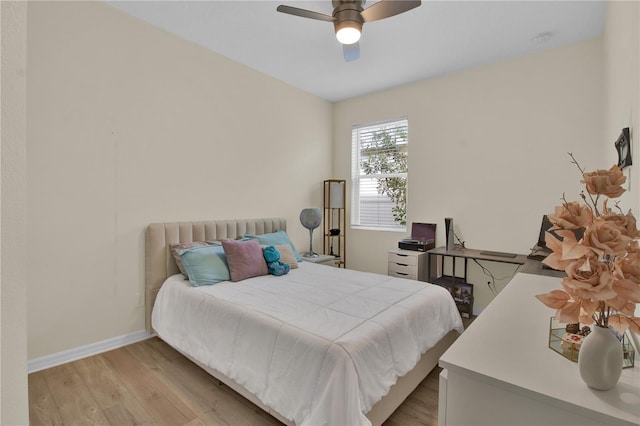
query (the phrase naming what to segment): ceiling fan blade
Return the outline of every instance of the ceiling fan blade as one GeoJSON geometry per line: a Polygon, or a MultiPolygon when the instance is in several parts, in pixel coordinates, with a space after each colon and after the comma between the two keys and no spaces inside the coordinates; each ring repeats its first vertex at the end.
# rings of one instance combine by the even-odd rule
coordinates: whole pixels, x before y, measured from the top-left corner
{"type": "Polygon", "coordinates": [[[346,62],[350,62],[356,60],[360,57],[360,49],[359,44],[357,41],[356,43],[350,44],[349,45],[345,44],[343,46],[343,55],[346,62]]]}
{"type": "Polygon", "coordinates": [[[361,15],[365,22],[370,22],[394,16],[408,11],[421,5],[421,0],[415,0],[405,1],[403,0],[380,0],[380,1],[363,10],[361,15]]]}
{"type": "Polygon", "coordinates": [[[334,22],[334,17],[317,12],[285,5],[279,5],[276,11],[292,15],[323,21],[334,22]]]}

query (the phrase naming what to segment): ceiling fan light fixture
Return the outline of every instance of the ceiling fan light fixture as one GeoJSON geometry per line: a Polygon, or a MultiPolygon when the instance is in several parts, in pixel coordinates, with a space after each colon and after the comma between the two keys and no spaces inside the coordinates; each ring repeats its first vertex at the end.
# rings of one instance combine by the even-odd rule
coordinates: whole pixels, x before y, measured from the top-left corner
{"type": "Polygon", "coordinates": [[[361,36],[363,24],[387,18],[406,12],[421,5],[421,0],[380,0],[365,9],[363,6],[366,0],[332,0],[333,11],[331,16],[313,11],[285,5],[280,5],[275,9],[279,12],[311,19],[330,22],[334,24],[336,38],[341,43],[344,57],[347,62],[355,60],[359,57],[359,41],[361,36]]]}
{"type": "Polygon", "coordinates": [[[336,24],[335,23],[336,37],[340,43],[348,45],[353,44],[358,42],[361,36],[362,24],[358,22],[354,21],[344,21],[336,24]]]}

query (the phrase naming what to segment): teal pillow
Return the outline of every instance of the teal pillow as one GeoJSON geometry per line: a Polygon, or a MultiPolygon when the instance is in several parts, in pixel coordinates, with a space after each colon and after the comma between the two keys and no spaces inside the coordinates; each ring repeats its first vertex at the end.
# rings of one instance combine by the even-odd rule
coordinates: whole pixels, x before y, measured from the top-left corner
{"type": "Polygon", "coordinates": [[[297,261],[300,262],[303,260],[298,252],[295,247],[290,240],[286,232],[279,229],[277,232],[257,235],[252,235],[248,234],[243,237],[257,239],[261,245],[283,245],[288,244],[292,249],[294,255],[297,261]]]}
{"type": "Polygon", "coordinates": [[[179,255],[188,277],[190,283],[194,286],[212,285],[220,282],[230,280],[230,274],[223,247],[219,245],[205,246],[191,248],[179,251],[179,255]]]}

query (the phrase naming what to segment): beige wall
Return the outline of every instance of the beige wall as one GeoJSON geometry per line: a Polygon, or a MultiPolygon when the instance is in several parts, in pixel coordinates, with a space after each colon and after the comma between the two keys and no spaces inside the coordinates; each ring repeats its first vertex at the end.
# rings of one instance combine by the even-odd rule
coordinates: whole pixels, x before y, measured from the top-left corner
{"type": "Polygon", "coordinates": [[[608,1],[605,30],[603,37],[604,67],[604,123],[602,140],[608,165],[617,163],[617,155],[613,144],[624,127],[630,127],[632,144],[633,167],[625,168],[624,172],[627,177],[627,193],[622,196],[622,204],[626,210],[632,208],[636,217],[640,217],[640,70],[639,66],[640,48],[640,1],[608,1]]]}
{"type": "Polygon", "coordinates": [[[1,174],[0,181],[1,207],[0,266],[0,425],[28,425],[27,380],[27,316],[26,273],[27,265],[25,233],[26,229],[26,77],[26,32],[27,12],[26,3],[2,1],[0,7],[1,48],[0,83],[1,100],[0,143],[1,174]]]}
{"type": "MultiPolygon", "coordinates": [[[[578,195],[580,174],[569,162],[568,152],[573,152],[585,168],[603,167],[599,149],[602,130],[602,65],[601,40],[597,39],[405,86],[338,103],[334,111],[334,176],[350,179],[351,126],[402,116],[409,118],[409,163],[408,222],[432,222],[438,225],[438,245],[444,245],[444,217],[453,217],[456,231],[470,248],[527,253],[537,239],[542,215],[552,211],[564,192],[575,199],[578,195]]],[[[350,229],[348,253],[351,268],[382,273],[387,271],[387,250],[397,247],[397,241],[409,233],[364,231],[350,229]]],[[[476,307],[483,308],[492,298],[486,284],[488,280],[476,266],[472,265],[470,282],[476,283],[476,307]]],[[[513,274],[514,268],[497,265],[491,268],[498,280],[500,289],[513,274]]]]}
{"type": "MultiPolygon", "coordinates": [[[[632,166],[623,170],[627,178],[627,191],[621,198],[624,209],[631,208],[636,218],[640,218],[640,67],[640,1],[609,1],[608,5],[603,39],[604,53],[604,88],[605,98],[603,138],[606,157],[611,164],[617,162],[617,156],[611,145],[623,127],[630,127],[632,147],[632,166]]],[[[636,314],[640,316],[640,304],[636,308],[636,314]]],[[[640,342],[635,339],[637,348],[640,342]]]]}
{"type": "Polygon", "coordinates": [[[29,359],[40,357],[143,329],[143,235],[147,223],[162,221],[270,217],[275,216],[288,218],[290,236],[298,246],[306,246],[308,234],[297,218],[302,207],[321,206],[322,180],[331,177],[332,104],[194,45],[97,2],[44,2],[28,4],[28,214],[29,228],[28,323],[29,359]]]}

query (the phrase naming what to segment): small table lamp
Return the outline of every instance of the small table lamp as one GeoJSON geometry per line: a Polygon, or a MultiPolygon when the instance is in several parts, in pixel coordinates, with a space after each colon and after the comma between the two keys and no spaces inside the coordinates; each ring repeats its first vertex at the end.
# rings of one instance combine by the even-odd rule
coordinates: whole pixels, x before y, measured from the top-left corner
{"type": "Polygon", "coordinates": [[[320,256],[312,251],[312,240],[313,230],[318,227],[321,223],[322,219],[322,212],[320,208],[306,208],[301,211],[300,216],[300,222],[305,228],[309,229],[310,239],[309,252],[301,254],[304,257],[315,258],[320,256]]]}

